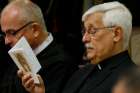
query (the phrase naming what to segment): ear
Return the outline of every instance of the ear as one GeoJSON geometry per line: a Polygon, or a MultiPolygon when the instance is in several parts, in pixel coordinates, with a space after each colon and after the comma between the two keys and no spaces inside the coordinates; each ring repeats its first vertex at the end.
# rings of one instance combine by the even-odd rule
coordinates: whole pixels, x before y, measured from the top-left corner
{"type": "Polygon", "coordinates": [[[40,33],[42,28],[41,27],[38,23],[33,23],[32,25],[32,29],[34,37],[38,37],[40,33]]]}
{"type": "Polygon", "coordinates": [[[113,33],[114,37],[113,38],[114,42],[116,42],[120,41],[123,37],[123,31],[121,27],[118,26],[113,29],[114,30],[113,33]]]}

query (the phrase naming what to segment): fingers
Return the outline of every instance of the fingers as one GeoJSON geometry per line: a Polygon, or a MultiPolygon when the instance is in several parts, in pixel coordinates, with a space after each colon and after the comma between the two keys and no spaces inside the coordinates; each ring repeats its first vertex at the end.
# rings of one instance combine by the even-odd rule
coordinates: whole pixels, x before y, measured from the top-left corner
{"type": "Polygon", "coordinates": [[[44,84],[43,80],[40,75],[37,74],[37,76],[39,80],[41,85],[45,85],[44,84]]]}
{"type": "MultiPolygon", "coordinates": [[[[23,78],[25,81],[24,86],[28,92],[29,91],[31,93],[45,93],[45,88],[43,80],[40,75],[37,75],[38,80],[39,78],[40,83],[39,84],[35,84],[34,81],[34,79],[33,79],[31,74],[30,73],[24,77],[23,78]]],[[[23,82],[24,82],[24,81],[23,80],[23,82]]]]}
{"type": "Polygon", "coordinates": [[[35,86],[34,81],[34,80],[31,73],[29,72],[25,72],[21,69],[19,69],[17,73],[20,78],[21,78],[22,84],[26,90],[30,92],[31,91],[33,90],[35,86]]]}
{"type": "Polygon", "coordinates": [[[43,80],[40,75],[37,74],[37,76],[40,82],[40,84],[36,84],[36,85],[38,88],[38,92],[36,93],[45,93],[45,86],[43,80]]]}
{"type": "Polygon", "coordinates": [[[25,83],[23,80],[23,85],[28,91],[32,91],[33,90],[35,86],[33,78],[30,78],[26,77],[29,79],[26,80],[25,78],[25,83]]]}
{"type": "Polygon", "coordinates": [[[33,80],[32,77],[31,73],[27,73],[23,76],[22,77],[22,83],[24,84],[28,83],[28,82],[33,80]]]}
{"type": "Polygon", "coordinates": [[[34,80],[31,73],[26,73],[22,78],[22,84],[27,91],[29,91],[29,92],[34,90],[35,86],[34,80]]]}
{"type": "Polygon", "coordinates": [[[21,79],[24,74],[22,69],[19,69],[17,73],[17,74],[21,79]]]}
{"type": "Polygon", "coordinates": [[[38,80],[39,78],[40,84],[35,84],[33,76],[31,72],[24,72],[21,68],[20,71],[19,69],[17,73],[18,75],[21,79],[22,80],[22,84],[27,91],[31,93],[45,93],[45,88],[43,80],[40,75],[37,75],[38,80]]]}

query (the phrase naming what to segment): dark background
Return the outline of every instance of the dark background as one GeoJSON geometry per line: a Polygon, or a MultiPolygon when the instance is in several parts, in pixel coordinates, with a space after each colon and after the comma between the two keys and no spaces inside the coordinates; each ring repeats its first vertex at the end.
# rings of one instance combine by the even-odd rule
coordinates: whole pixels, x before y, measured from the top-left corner
{"type": "MultiPolygon", "coordinates": [[[[81,17],[83,13],[83,0],[32,0],[32,1],[40,6],[44,15],[44,16],[46,23],[48,31],[52,32],[59,42],[64,44],[66,50],[77,58],[77,60],[80,60],[83,54],[84,49],[81,41],[82,37],[81,32],[81,17]]],[[[140,7],[140,0],[117,0],[119,1],[127,6],[130,10],[133,16],[133,26],[140,26],[140,15],[139,11],[140,7]]],[[[0,0],[0,10],[2,10],[2,8],[9,2],[6,0],[0,0]]],[[[113,1],[115,0],[100,0],[101,1],[103,1],[99,3],[113,1]]],[[[94,0],[92,0],[94,6],[95,3],[94,0]]]]}

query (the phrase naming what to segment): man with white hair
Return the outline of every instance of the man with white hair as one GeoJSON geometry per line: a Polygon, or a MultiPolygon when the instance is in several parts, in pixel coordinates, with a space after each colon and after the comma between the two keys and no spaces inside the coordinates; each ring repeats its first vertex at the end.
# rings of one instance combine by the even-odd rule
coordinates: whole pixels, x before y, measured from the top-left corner
{"type": "Polygon", "coordinates": [[[118,2],[109,2],[107,3],[106,3],[94,6],[85,12],[82,18],[83,24],[84,22],[83,36],[82,40],[85,45],[86,51],[86,59],[88,59],[90,63],[88,65],[76,72],[74,74],[70,79],[63,91],[63,93],[111,93],[112,86],[113,86],[119,75],[119,73],[126,69],[130,67],[135,66],[130,57],[129,56],[127,49],[128,51],[129,40],[131,35],[132,25],[132,18],[131,14],[127,8],[122,4],[118,2]]]}
{"type": "Polygon", "coordinates": [[[83,36],[82,40],[85,45],[86,51],[86,59],[89,60],[89,64],[75,72],[71,78],[69,80],[64,88],[62,93],[111,93],[112,86],[113,86],[119,75],[119,73],[126,69],[130,67],[135,66],[130,57],[129,56],[127,49],[128,51],[129,40],[131,35],[132,23],[132,18],[131,14],[127,8],[122,4],[118,2],[110,2],[106,3],[94,6],[85,12],[82,18],[83,24],[84,22],[83,36]]]}

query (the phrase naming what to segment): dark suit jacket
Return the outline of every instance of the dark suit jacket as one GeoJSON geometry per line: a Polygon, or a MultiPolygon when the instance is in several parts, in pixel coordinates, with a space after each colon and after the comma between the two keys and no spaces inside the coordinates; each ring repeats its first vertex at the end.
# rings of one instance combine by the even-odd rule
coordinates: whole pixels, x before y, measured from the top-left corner
{"type": "Polygon", "coordinates": [[[102,69],[101,70],[96,66],[92,66],[94,65],[89,64],[83,68],[76,72],[74,74],[69,81],[65,87],[63,91],[63,93],[111,93],[111,90],[114,84],[119,76],[120,73],[126,69],[130,67],[135,66],[132,62],[127,52],[128,51],[126,51],[119,54],[107,59],[102,62],[101,63],[100,65],[102,69]]]}
{"type": "MultiPolygon", "coordinates": [[[[74,63],[73,59],[72,61],[72,57],[65,52],[62,45],[58,44],[54,41],[50,44],[50,45],[39,54],[38,53],[37,57],[39,61],[42,66],[42,69],[38,72],[42,77],[45,83],[47,89],[47,93],[58,93],[65,85],[68,79],[74,71],[78,68],[76,63],[74,63]]],[[[23,87],[21,83],[21,81],[17,76],[17,69],[12,66],[10,66],[11,68],[8,67],[6,68],[10,70],[6,70],[4,71],[9,71],[4,74],[3,80],[4,80],[0,85],[0,93],[28,93],[23,87]],[[6,79],[4,79],[4,78],[8,78],[6,79]],[[10,78],[9,76],[10,74],[10,78]]]]}
{"type": "Polygon", "coordinates": [[[17,77],[17,68],[16,66],[8,54],[7,50],[8,50],[7,48],[9,47],[5,46],[4,41],[4,39],[1,39],[0,42],[0,93],[18,93],[14,90],[16,90],[15,87],[16,83],[15,85],[15,77],[17,77]]]}
{"type": "Polygon", "coordinates": [[[78,64],[74,61],[73,57],[69,55],[64,51],[63,46],[59,45],[54,42],[52,43],[43,51],[37,56],[41,63],[43,68],[46,68],[42,70],[43,74],[45,69],[45,72],[47,72],[47,93],[57,93],[61,91],[61,90],[65,85],[65,84],[73,72],[77,69],[78,69],[78,64]]]}

